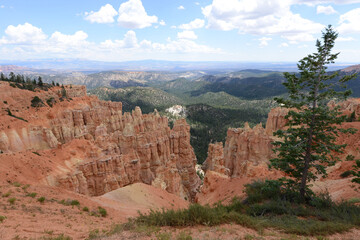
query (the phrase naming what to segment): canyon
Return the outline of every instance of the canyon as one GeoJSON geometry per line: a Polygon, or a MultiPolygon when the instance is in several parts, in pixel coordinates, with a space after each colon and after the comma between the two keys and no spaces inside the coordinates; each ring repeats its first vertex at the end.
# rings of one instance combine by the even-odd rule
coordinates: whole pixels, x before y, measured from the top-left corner
{"type": "MultiPolygon", "coordinates": [[[[203,181],[199,178],[196,168],[196,157],[190,142],[190,127],[185,119],[177,120],[171,129],[167,118],[161,116],[157,111],[144,115],[138,106],[131,112],[122,112],[122,102],[101,101],[96,96],[88,95],[85,86],[68,85],[63,87],[52,87],[46,91],[42,90],[30,91],[12,87],[8,82],[0,82],[0,165],[0,190],[2,194],[9,192],[20,201],[27,202],[27,212],[31,213],[19,231],[20,236],[43,236],[38,232],[29,234],[30,229],[38,228],[44,230],[52,227],[42,219],[32,224],[33,209],[45,208],[38,213],[46,219],[59,210],[51,201],[58,202],[62,199],[75,199],[93,209],[100,205],[108,210],[111,219],[107,218],[103,221],[94,221],[90,215],[78,216],[79,210],[64,207],[54,218],[56,228],[62,229],[65,225],[60,221],[64,211],[72,218],[71,223],[79,226],[60,230],[82,240],[89,230],[86,226],[90,222],[105,228],[114,221],[125,222],[127,217],[137,216],[137,211],[146,212],[152,209],[173,209],[186,208],[192,201],[202,204],[229,203],[235,197],[244,197],[244,186],[254,180],[276,179],[284,175],[281,172],[268,168],[269,160],[275,156],[272,150],[272,142],[277,140],[272,133],[285,127],[287,110],[280,107],[274,108],[269,112],[265,129],[261,124],[251,127],[246,122],[243,128],[229,128],[225,143],[213,143],[209,145],[208,156],[202,167],[205,172],[203,181]],[[31,190],[49,198],[45,206],[27,197],[31,190]],[[31,103],[36,95],[43,103],[34,108],[31,103]],[[19,190],[18,184],[29,190],[19,190]]],[[[360,198],[360,194],[352,188],[351,177],[340,177],[341,173],[350,169],[355,161],[345,161],[347,154],[352,154],[356,158],[360,158],[360,130],[351,136],[340,135],[337,142],[349,144],[344,153],[339,155],[342,161],[328,168],[329,177],[320,179],[313,183],[313,189],[318,192],[328,191],[334,200],[360,198]]],[[[342,103],[329,102],[330,106],[339,105],[343,113],[347,115],[354,113],[357,120],[360,115],[360,99],[350,99],[342,103]]],[[[19,209],[12,214],[6,209],[7,223],[14,227],[4,230],[4,238],[15,235],[17,219],[24,213],[19,209]]],[[[360,129],[360,121],[343,123],[345,128],[350,127],[360,129]]]]}
{"type": "Polygon", "coordinates": [[[8,83],[1,82],[0,93],[2,101],[0,107],[4,110],[8,109],[19,118],[8,115],[2,110],[0,130],[0,139],[1,161],[8,166],[14,164],[6,157],[12,154],[27,151],[31,151],[40,154],[44,151],[52,150],[58,154],[64,151],[70,155],[55,161],[59,164],[42,176],[41,182],[53,186],[58,186],[79,193],[91,196],[98,196],[133,183],[140,182],[156,186],[189,200],[193,199],[200,184],[200,180],[195,171],[196,158],[190,143],[190,128],[185,120],[180,120],[175,123],[172,129],[169,128],[167,118],[161,117],[158,113],[142,114],[141,109],[137,108],[130,113],[122,113],[122,103],[99,101],[96,96],[87,96],[85,86],[65,86],[66,100],[61,100],[62,88],[54,87],[49,90],[35,93],[10,87],[8,83]],[[35,95],[44,100],[51,99],[55,102],[54,106],[30,107],[31,100],[35,95]],[[78,146],[75,141],[83,141],[78,146]]]}

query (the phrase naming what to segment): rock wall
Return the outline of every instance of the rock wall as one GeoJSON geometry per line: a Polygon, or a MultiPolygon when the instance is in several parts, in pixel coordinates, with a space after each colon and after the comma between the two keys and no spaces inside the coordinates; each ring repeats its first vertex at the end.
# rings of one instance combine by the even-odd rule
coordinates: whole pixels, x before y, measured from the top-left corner
{"type": "Polygon", "coordinates": [[[231,177],[241,177],[255,174],[250,170],[254,167],[261,165],[266,165],[274,155],[271,142],[275,140],[273,137],[267,134],[265,129],[260,124],[251,129],[246,122],[244,128],[232,128],[228,129],[226,140],[224,148],[222,148],[222,144],[213,144],[209,146],[208,157],[204,163],[204,170],[210,170],[227,175],[231,177]]]}
{"type": "MultiPolygon", "coordinates": [[[[0,150],[7,153],[25,151],[40,151],[48,149],[61,149],[64,144],[71,144],[72,140],[81,139],[88,141],[92,147],[87,150],[86,157],[76,160],[77,164],[71,167],[69,171],[55,171],[49,174],[48,183],[62,187],[86,195],[97,196],[132,183],[139,182],[155,185],[189,200],[194,198],[200,184],[200,180],[195,171],[196,158],[190,143],[190,128],[184,119],[176,121],[172,130],[168,126],[168,119],[160,116],[157,112],[143,115],[139,106],[130,113],[122,113],[122,104],[117,102],[110,102],[100,101],[94,96],[86,97],[86,88],[82,86],[66,86],[67,97],[72,99],[61,102],[59,92],[62,88],[58,88],[52,92],[57,103],[53,107],[29,108],[27,116],[28,123],[3,115],[7,122],[0,131],[0,150]]],[[[42,99],[50,97],[51,92],[37,93],[42,99]]],[[[30,94],[23,102],[29,101],[35,93],[30,94]]],[[[11,105],[11,109],[15,109],[16,105],[11,105]]],[[[17,89],[14,91],[26,91],[17,89]]]]}

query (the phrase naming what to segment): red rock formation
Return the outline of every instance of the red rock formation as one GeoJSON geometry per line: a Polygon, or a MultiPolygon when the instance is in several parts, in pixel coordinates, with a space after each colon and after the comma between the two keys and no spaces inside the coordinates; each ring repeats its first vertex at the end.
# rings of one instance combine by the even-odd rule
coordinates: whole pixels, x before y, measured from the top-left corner
{"type": "Polygon", "coordinates": [[[288,109],[286,108],[276,107],[278,108],[274,108],[269,112],[266,124],[266,134],[272,136],[274,131],[278,130],[283,128],[287,122],[287,121],[285,118],[288,112],[288,109]]]}
{"type": "Polygon", "coordinates": [[[208,171],[213,171],[228,176],[230,175],[230,171],[229,169],[225,167],[224,155],[223,148],[223,143],[219,142],[214,144],[209,144],[208,155],[207,159],[205,161],[202,166],[202,169],[207,172],[208,171]]]}
{"type": "MultiPolygon", "coordinates": [[[[4,152],[16,152],[28,150],[39,151],[54,148],[59,148],[77,139],[82,139],[89,142],[91,146],[83,157],[79,158],[71,157],[67,162],[75,162],[69,169],[49,173],[47,182],[87,195],[100,195],[135,182],[141,182],[154,185],[188,199],[193,199],[197,191],[200,181],[195,170],[196,158],[190,143],[190,128],[184,119],[176,122],[172,130],[168,126],[168,120],[157,113],[143,115],[138,107],[131,113],[122,114],[122,103],[100,101],[94,96],[86,97],[86,88],[82,86],[65,86],[67,100],[61,102],[61,88],[54,88],[46,92],[35,93],[43,99],[53,97],[57,103],[51,108],[49,107],[22,109],[22,116],[29,121],[25,122],[2,113],[1,117],[7,120],[0,129],[0,150],[4,152]]],[[[23,103],[30,103],[34,93],[23,90],[10,88],[23,103]]],[[[0,83],[0,97],[6,101],[9,96],[3,89],[10,90],[6,83],[0,83]]],[[[11,111],[19,106],[9,100],[11,111]]]]}
{"type": "Polygon", "coordinates": [[[247,123],[246,123],[244,128],[233,129],[233,128],[228,129],[227,136],[224,149],[223,149],[221,144],[213,145],[209,145],[209,154],[207,159],[204,164],[205,168],[211,170],[233,177],[241,177],[255,174],[251,170],[254,166],[263,165],[265,166],[274,155],[272,151],[272,147],[271,142],[275,139],[271,136],[267,135],[265,130],[260,124],[251,129],[247,123]]]}

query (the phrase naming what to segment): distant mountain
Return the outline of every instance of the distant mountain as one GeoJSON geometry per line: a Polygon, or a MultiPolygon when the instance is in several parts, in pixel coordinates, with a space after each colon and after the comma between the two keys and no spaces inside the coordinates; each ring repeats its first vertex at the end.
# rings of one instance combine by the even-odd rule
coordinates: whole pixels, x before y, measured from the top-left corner
{"type": "Polygon", "coordinates": [[[179,104],[184,104],[183,100],[161,90],[153,88],[147,87],[131,87],[115,89],[110,88],[100,87],[89,91],[90,94],[97,95],[100,99],[114,101],[118,102],[122,102],[124,111],[129,111],[133,110],[136,106],[140,106],[143,113],[149,113],[154,111],[154,109],[163,110],[171,106],[179,104]]]}
{"type": "Polygon", "coordinates": [[[200,89],[195,90],[191,92],[191,96],[198,96],[205,93],[210,92],[225,92],[231,95],[242,98],[249,99],[261,99],[271,97],[282,94],[286,93],[286,89],[282,84],[285,80],[281,72],[276,72],[262,72],[264,71],[254,72],[245,71],[232,74],[237,77],[232,77],[231,75],[219,76],[214,76],[212,75],[203,77],[198,80],[204,81],[210,83],[205,85],[200,89]]]}
{"type": "Polygon", "coordinates": [[[342,69],[341,72],[352,73],[360,73],[360,64],[356,65],[355,65],[342,69]]]}
{"type": "MultiPolygon", "coordinates": [[[[244,69],[257,69],[277,71],[297,71],[297,66],[295,62],[247,62],[225,61],[177,61],[155,60],[123,61],[125,62],[110,62],[81,59],[35,59],[31,60],[18,61],[6,60],[0,60],[0,64],[7,65],[14,65],[37,69],[47,69],[59,71],[105,71],[115,70],[130,71],[193,71],[197,70],[208,71],[214,71],[207,74],[217,74],[223,72],[236,71],[244,69]]],[[[333,70],[341,69],[350,65],[342,65],[340,64],[331,66],[333,70]]]]}

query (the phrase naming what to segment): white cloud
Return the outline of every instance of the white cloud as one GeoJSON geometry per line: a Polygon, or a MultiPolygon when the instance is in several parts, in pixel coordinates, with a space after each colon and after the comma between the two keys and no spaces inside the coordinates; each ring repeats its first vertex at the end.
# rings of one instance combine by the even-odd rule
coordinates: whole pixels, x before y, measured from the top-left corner
{"type": "Polygon", "coordinates": [[[230,0],[226,1],[218,0],[213,0],[212,4],[202,8],[202,12],[208,21],[208,28],[212,28],[227,31],[237,29],[240,33],[260,35],[270,35],[277,34],[287,39],[291,38],[295,38],[299,41],[306,41],[312,39],[311,35],[317,33],[325,26],[307,19],[302,18],[299,14],[292,13],[290,8],[291,4],[291,1],[278,0],[267,1],[257,0],[230,0]],[[307,36],[301,40],[300,36],[307,36]]]}
{"type": "Polygon", "coordinates": [[[73,34],[65,34],[57,31],[50,35],[49,37],[38,28],[27,23],[16,27],[10,25],[6,30],[4,35],[0,40],[0,55],[10,56],[10,59],[17,59],[20,55],[22,59],[47,58],[78,58],[93,59],[111,61],[117,61],[132,60],[157,57],[160,58],[174,58],[174,60],[181,58],[186,59],[190,59],[203,58],[207,53],[210,58],[223,53],[220,49],[196,43],[193,39],[195,39],[196,35],[187,33],[175,40],[168,39],[166,43],[152,42],[146,39],[138,40],[135,32],[131,29],[125,34],[123,39],[111,40],[109,39],[98,44],[88,40],[88,35],[83,31],[78,31],[73,34]]]}
{"type": "Polygon", "coordinates": [[[16,26],[10,25],[6,28],[5,32],[6,36],[2,37],[0,40],[0,44],[37,44],[41,42],[47,38],[46,34],[43,33],[42,29],[34,26],[28,23],[26,23],[22,25],[20,24],[16,26]]]}
{"type": "Polygon", "coordinates": [[[104,49],[109,49],[107,50],[113,49],[113,50],[117,49],[130,48],[135,48],[139,46],[138,44],[138,40],[137,39],[136,34],[134,31],[130,30],[124,35],[124,39],[120,40],[107,40],[99,44],[104,49]]]}
{"type": "Polygon", "coordinates": [[[172,24],[171,29],[176,29],[177,27],[173,25],[172,24]]]}
{"type": "Polygon", "coordinates": [[[146,12],[141,1],[142,0],[130,0],[121,4],[118,12],[119,12],[118,22],[120,26],[127,28],[136,28],[140,29],[151,26],[153,23],[157,23],[159,21],[158,20],[157,16],[149,16],[146,12]]]}
{"type": "Polygon", "coordinates": [[[72,35],[68,35],[60,33],[61,32],[56,31],[56,32],[52,34],[49,40],[59,44],[68,45],[76,45],[86,40],[88,36],[85,32],[81,31],[77,31],[76,33],[72,35]]]}
{"type": "Polygon", "coordinates": [[[104,5],[106,6],[102,6],[98,12],[95,12],[91,11],[90,13],[86,12],[85,13],[85,20],[87,20],[91,22],[92,23],[113,23],[114,21],[114,17],[118,14],[117,12],[112,5],[108,4],[104,5]]]}
{"type": "Polygon", "coordinates": [[[158,23],[162,26],[165,26],[166,24],[164,20],[162,20],[158,23]]]}
{"type": "Polygon", "coordinates": [[[182,32],[178,32],[177,37],[180,39],[197,39],[197,35],[192,31],[186,30],[182,32]]]}
{"type": "Polygon", "coordinates": [[[286,43],[284,42],[280,44],[280,47],[288,47],[290,46],[286,43]]]}
{"type": "Polygon", "coordinates": [[[194,29],[196,29],[204,27],[205,23],[206,22],[202,19],[197,18],[197,19],[194,20],[187,24],[182,24],[178,27],[181,29],[189,30],[194,29]]]}
{"type": "Polygon", "coordinates": [[[338,12],[336,11],[335,11],[333,7],[329,5],[330,6],[324,6],[321,5],[317,6],[317,14],[321,14],[322,13],[328,15],[334,14],[338,12]]]}
{"type": "Polygon", "coordinates": [[[5,6],[3,5],[1,5],[0,8],[5,8],[5,6]]]}
{"type": "Polygon", "coordinates": [[[338,37],[337,40],[339,42],[345,42],[354,41],[356,40],[352,37],[338,37]]]}
{"type": "Polygon", "coordinates": [[[176,9],[183,10],[185,9],[185,7],[181,5],[176,9]]]}
{"type": "Polygon", "coordinates": [[[194,2],[195,5],[199,6],[201,4],[198,2],[194,2]]]}
{"type": "Polygon", "coordinates": [[[340,16],[340,25],[337,29],[341,34],[356,33],[360,33],[360,23],[359,25],[360,19],[360,8],[356,8],[340,16]]]}
{"type": "Polygon", "coordinates": [[[267,37],[263,37],[259,39],[260,43],[259,46],[262,47],[263,47],[268,45],[268,41],[270,41],[273,39],[268,37],[267,37]]]}
{"type": "Polygon", "coordinates": [[[293,3],[296,4],[305,4],[311,6],[315,6],[319,4],[331,3],[334,4],[343,5],[355,3],[360,3],[360,0],[293,0],[293,3]]]}

